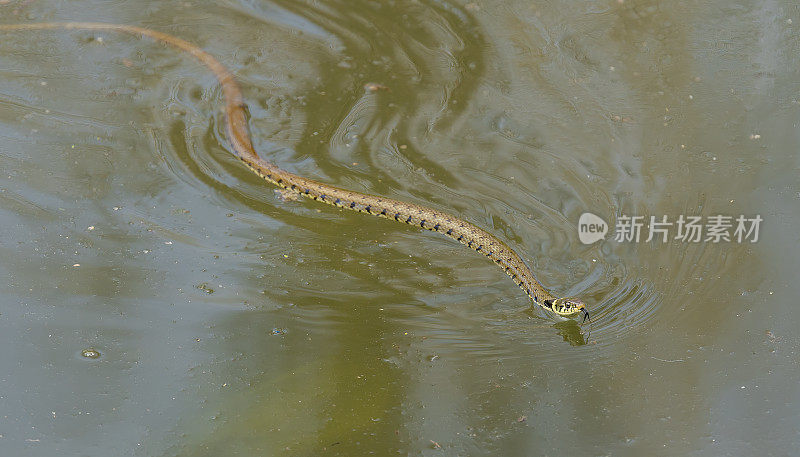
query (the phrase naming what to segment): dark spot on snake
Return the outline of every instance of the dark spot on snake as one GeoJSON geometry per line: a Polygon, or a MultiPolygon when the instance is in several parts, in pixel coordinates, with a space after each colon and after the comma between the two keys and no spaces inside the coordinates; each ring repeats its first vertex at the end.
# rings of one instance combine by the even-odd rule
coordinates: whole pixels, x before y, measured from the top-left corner
{"type": "Polygon", "coordinates": [[[367,205],[365,209],[366,212],[371,213],[371,205],[367,205]]]}
{"type": "Polygon", "coordinates": [[[412,216],[408,216],[408,219],[407,217],[406,223],[411,223],[412,219],[412,216]]]}
{"type": "Polygon", "coordinates": [[[339,205],[341,201],[339,198],[337,198],[334,203],[334,204],[339,205]]]}
{"type": "Polygon", "coordinates": [[[452,235],[453,231],[454,230],[450,229],[445,233],[448,235],[452,235]]]}
{"type": "Polygon", "coordinates": [[[553,299],[548,299],[543,302],[545,306],[552,309],[553,303],[553,299]]]}
{"type": "Polygon", "coordinates": [[[291,187],[292,190],[295,190],[296,189],[296,185],[294,184],[292,184],[291,187]]]}
{"type": "Polygon", "coordinates": [[[349,207],[352,209],[353,208],[355,208],[356,204],[355,202],[351,202],[349,207]]]}
{"type": "Polygon", "coordinates": [[[439,230],[440,226],[441,225],[437,223],[434,227],[434,230],[437,231],[439,230]]]}
{"type": "Polygon", "coordinates": [[[463,239],[463,235],[461,235],[456,239],[459,241],[461,241],[463,239]]]}
{"type": "Polygon", "coordinates": [[[425,220],[421,220],[420,225],[420,227],[424,228],[425,226],[425,222],[426,222],[425,220]]]}
{"type": "Polygon", "coordinates": [[[396,213],[394,217],[396,221],[399,221],[400,215],[400,213],[396,213]]]}
{"type": "Polygon", "coordinates": [[[471,239],[468,243],[468,247],[470,247],[471,249],[473,242],[471,239]]]}
{"type": "Polygon", "coordinates": [[[309,194],[310,193],[310,189],[306,188],[305,190],[305,194],[309,194]]]}
{"type": "Polygon", "coordinates": [[[386,216],[387,212],[386,208],[385,210],[384,208],[381,212],[381,215],[386,216]]]}
{"type": "Polygon", "coordinates": [[[323,200],[327,199],[326,198],[326,195],[322,194],[321,196],[320,194],[320,199],[323,200]]]}

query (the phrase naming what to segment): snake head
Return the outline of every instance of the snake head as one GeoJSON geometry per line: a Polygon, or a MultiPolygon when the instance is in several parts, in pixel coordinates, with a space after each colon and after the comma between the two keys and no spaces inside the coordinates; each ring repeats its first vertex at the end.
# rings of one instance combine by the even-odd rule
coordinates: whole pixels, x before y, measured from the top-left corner
{"type": "Polygon", "coordinates": [[[564,298],[559,298],[545,302],[550,305],[550,309],[558,315],[567,318],[575,317],[581,314],[583,315],[583,323],[589,318],[589,313],[584,303],[579,299],[575,297],[568,297],[564,298]]]}

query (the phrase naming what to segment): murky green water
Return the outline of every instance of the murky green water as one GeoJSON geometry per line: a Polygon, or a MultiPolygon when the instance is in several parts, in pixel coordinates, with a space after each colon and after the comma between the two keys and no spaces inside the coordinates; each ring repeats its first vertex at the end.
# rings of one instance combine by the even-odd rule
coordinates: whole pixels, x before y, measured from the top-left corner
{"type": "Polygon", "coordinates": [[[76,20],[135,24],[171,33],[203,46],[234,71],[245,91],[255,144],[263,156],[293,171],[347,188],[404,199],[452,212],[497,234],[527,258],[543,284],[563,295],[581,295],[592,309],[593,326],[545,320],[497,267],[446,238],[394,223],[304,201],[284,201],[234,158],[224,137],[220,90],[211,74],[191,59],[163,46],[111,33],[50,31],[0,35],[0,272],[0,447],[3,455],[209,456],[232,455],[794,455],[800,444],[800,402],[797,324],[800,213],[798,7],[789,1],[664,2],[628,0],[533,2],[359,1],[63,2],[0,0],[0,23],[76,20]],[[669,240],[614,241],[614,222],[625,216],[681,216],[762,216],[758,242],[700,242],[669,240]],[[588,211],[613,224],[606,240],[587,246],[578,240],[578,218],[588,211]]]}

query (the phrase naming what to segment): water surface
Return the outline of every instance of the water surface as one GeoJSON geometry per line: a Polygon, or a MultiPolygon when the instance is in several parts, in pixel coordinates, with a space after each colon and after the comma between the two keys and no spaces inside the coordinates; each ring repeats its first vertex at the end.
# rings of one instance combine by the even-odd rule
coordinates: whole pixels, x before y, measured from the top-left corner
{"type": "Polygon", "coordinates": [[[491,262],[436,234],[306,201],[285,200],[235,159],[224,135],[220,90],[209,71],[171,48],[111,32],[51,31],[7,33],[0,36],[0,272],[0,449],[10,455],[789,455],[800,446],[796,312],[800,186],[798,179],[798,6],[786,1],[658,2],[654,0],[524,2],[371,1],[61,2],[0,1],[0,22],[99,21],[145,26],[184,38],[214,54],[237,75],[244,91],[254,143],[261,155],[292,171],[354,190],[412,201],[456,214],[499,236],[526,258],[542,283],[560,295],[580,295],[592,309],[592,326],[546,319],[491,262]],[[625,216],[762,216],[759,242],[616,242],[613,224],[625,216]],[[612,223],[608,239],[588,246],[578,240],[578,218],[589,211],[612,223]]]}

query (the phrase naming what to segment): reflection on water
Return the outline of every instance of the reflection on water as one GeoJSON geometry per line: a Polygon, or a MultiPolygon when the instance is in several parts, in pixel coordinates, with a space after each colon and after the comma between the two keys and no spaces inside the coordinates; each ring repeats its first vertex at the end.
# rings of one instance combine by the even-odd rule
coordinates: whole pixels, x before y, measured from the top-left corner
{"type": "Polygon", "coordinates": [[[581,328],[575,321],[569,320],[571,321],[559,322],[553,325],[559,335],[563,337],[564,341],[573,346],[579,346],[587,344],[589,337],[585,337],[581,328]]]}
{"type": "Polygon", "coordinates": [[[797,124],[796,8],[787,2],[713,2],[702,5],[635,0],[580,3],[295,1],[114,5],[85,2],[77,9],[50,2],[0,1],[1,23],[55,20],[99,20],[152,27],[197,43],[231,68],[244,89],[254,142],[261,155],[290,170],[344,187],[419,203],[456,214],[498,235],[527,259],[541,281],[559,295],[582,297],[589,305],[592,322],[553,321],[534,308],[498,268],[447,239],[391,222],[279,196],[232,157],[223,129],[220,91],[209,72],[175,50],[111,33],[49,31],[4,34],[0,43],[0,207],[4,283],[0,303],[0,361],[7,369],[0,377],[0,441],[13,455],[79,455],[133,448],[132,455],[319,454],[573,455],[790,453],[798,444],[790,425],[797,422],[793,322],[796,214],[797,124]],[[763,215],[763,232],[759,243],[617,242],[579,243],[576,221],[587,210],[614,224],[621,215],[763,215]]]}

